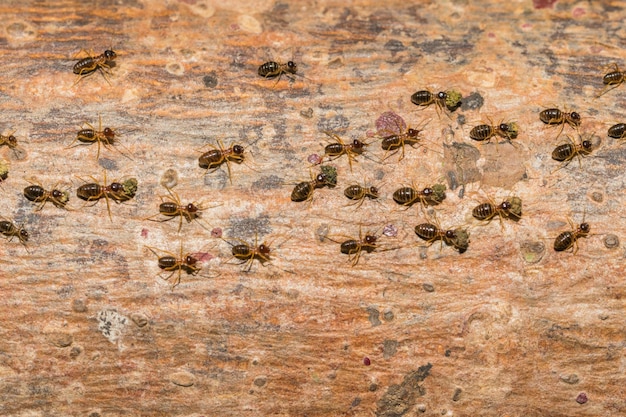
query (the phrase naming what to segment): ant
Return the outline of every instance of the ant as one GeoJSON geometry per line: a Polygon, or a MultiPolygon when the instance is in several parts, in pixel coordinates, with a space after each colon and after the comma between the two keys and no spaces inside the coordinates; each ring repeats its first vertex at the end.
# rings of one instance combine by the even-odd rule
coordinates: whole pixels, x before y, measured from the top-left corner
{"type": "Polygon", "coordinates": [[[9,164],[4,160],[0,159],[0,183],[7,179],[8,178],[9,170],[9,164]]]}
{"type": "Polygon", "coordinates": [[[396,190],[393,194],[393,198],[396,203],[407,207],[407,208],[419,201],[424,207],[430,205],[437,205],[441,203],[446,196],[445,193],[446,186],[443,184],[436,184],[431,187],[427,187],[420,191],[410,187],[403,187],[396,190]]]}
{"type": "Polygon", "coordinates": [[[367,233],[363,236],[360,228],[359,230],[359,239],[350,239],[340,242],[327,236],[325,238],[333,242],[340,244],[340,253],[349,255],[349,260],[353,267],[358,264],[362,252],[371,253],[378,249],[377,243],[379,238],[374,234],[367,233]]]}
{"type": "Polygon", "coordinates": [[[598,98],[613,89],[618,87],[626,81],[626,72],[620,70],[617,64],[613,63],[611,66],[614,70],[608,73],[603,76],[603,83],[605,86],[601,93],[596,97],[598,98]]]}
{"type": "Polygon", "coordinates": [[[435,108],[438,114],[445,109],[447,109],[451,112],[455,111],[461,104],[462,95],[455,90],[441,91],[437,93],[433,93],[427,90],[421,90],[414,93],[411,97],[411,102],[416,105],[426,107],[435,104],[435,108]]]}
{"type": "Polygon", "coordinates": [[[84,50],[80,51],[86,53],[87,57],[80,59],[73,67],[73,72],[78,76],[73,86],[74,86],[83,78],[88,76],[99,70],[109,85],[111,85],[107,75],[108,70],[116,65],[114,61],[117,57],[117,55],[114,51],[109,49],[104,51],[101,55],[91,55],[84,50]]]}
{"type": "MultiPolygon", "coordinates": [[[[381,144],[381,148],[386,151],[386,154],[392,151],[397,152],[401,147],[401,154],[398,161],[401,161],[405,155],[405,146],[409,145],[413,147],[421,142],[419,135],[428,122],[428,120],[420,129],[408,128],[401,117],[392,112],[386,112],[377,120],[377,124],[389,124],[390,118],[394,122],[396,129],[391,129],[387,128],[379,130],[379,134],[383,131],[381,144]]],[[[392,155],[390,154],[383,157],[383,160],[392,155]]]]}
{"type": "Polygon", "coordinates": [[[570,143],[566,143],[558,146],[552,151],[552,159],[562,162],[558,168],[555,171],[567,165],[573,158],[578,156],[580,165],[580,156],[588,156],[593,150],[593,143],[589,140],[582,140],[580,144],[574,143],[571,137],[567,136],[570,143]]]}
{"type": "Polygon", "coordinates": [[[58,190],[55,185],[52,190],[45,190],[40,183],[30,181],[31,185],[24,188],[23,194],[28,200],[36,203],[40,203],[36,210],[37,211],[43,210],[42,209],[49,200],[54,205],[59,208],[67,209],[66,206],[69,200],[69,192],[58,190]]]}
{"type": "Polygon", "coordinates": [[[507,123],[500,123],[497,125],[493,125],[493,123],[490,119],[490,124],[484,124],[473,127],[469,134],[470,138],[476,141],[485,141],[490,142],[492,138],[499,136],[510,141],[518,136],[519,129],[517,123],[513,122],[507,123]]]}
{"type": "Polygon", "coordinates": [[[576,112],[564,112],[556,108],[550,108],[544,110],[540,112],[539,116],[540,120],[546,124],[551,125],[561,125],[559,132],[556,136],[556,139],[561,134],[566,124],[577,130],[580,125],[582,120],[580,114],[576,112]]]}
{"type": "Polygon", "coordinates": [[[255,234],[255,242],[252,246],[242,240],[233,238],[241,243],[237,244],[233,244],[223,239],[227,243],[232,246],[231,251],[234,258],[242,261],[241,264],[244,265],[244,271],[248,272],[250,271],[254,260],[256,259],[263,265],[267,262],[271,262],[270,253],[271,253],[270,244],[263,243],[259,245],[257,237],[255,234]]]}
{"type": "MultiPolygon", "coordinates": [[[[67,148],[71,148],[74,143],[78,141],[85,143],[97,143],[97,153],[96,160],[100,159],[99,158],[101,145],[108,149],[112,146],[116,144],[116,134],[114,130],[108,127],[102,128],[102,120],[100,115],[99,118],[99,127],[97,131],[90,123],[84,122],[89,128],[79,130],[75,139],[67,148]]],[[[121,154],[132,160],[132,158],[118,150],[121,154]]]]}
{"type": "Polygon", "coordinates": [[[106,171],[104,171],[104,185],[102,185],[92,176],[89,177],[95,182],[91,183],[86,183],[78,187],[77,192],[77,197],[90,202],[94,201],[94,205],[99,200],[104,197],[105,199],[110,220],[112,221],[109,199],[110,198],[117,203],[127,201],[133,198],[137,189],[137,180],[133,178],[128,179],[121,183],[119,182],[113,182],[109,185],[106,185],[106,171]]]}
{"type": "Polygon", "coordinates": [[[617,123],[609,128],[608,131],[608,136],[614,138],[618,139],[622,139],[626,138],[626,124],[624,123],[617,123]]]}
{"type": "MultiPolygon", "coordinates": [[[[171,220],[176,216],[180,216],[178,232],[182,229],[183,217],[188,223],[194,220],[200,221],[199,220],[201,214],[206,208],[200,206],[194,203],[182,204],[177,193],[173,192],[170,188],[166,187],[166,188],[170,196],[161,196],[161,203],[159,206],[159,213],[155,215],[146,218],[143,220],[148,220],[164,222],[171,220]],[[152,219],[159,215],[167,216],[167,218],[160,220],[152,219]]],[[[201,225],[202,227],[207,228],[201,225]]]]}
{"type": "Polygon", "coordinates": [[[198,274],[201,269],[201,267],[197,265],[200,261],[190,253],[184,254],[183,256],[183,246],[181,241],[179,258],[174,253],[161,250],[159,251],[168,255],[166,256],[160,256],[153,247],[145,246],[158,257],[158,267],[163,270],[171,273],[167,278],[163,278],[167,281],[173,276],[176,271],[178,271],[178,276],[172,286],[172,290],[180,283],[181,279],[182,271],[185,271],[187,274],[194,275],[198,274]]]}
{"type": "Polygon", "coordinates": [[[329,160],[337,159],[342,155],[347,155],[350,167],[350,171],[352,172],[352,160],[357,156],[363,154],[365,148],[368,144],[357,139],[353,139],[351,143],[345,144],[341,138],[337,135],[326,131],[325,134],[337,141],[330,144],[325,147],[325,156],[333,159],[329,160]]]}
{"type": "Polygon", "coordinates": [[[213,149],[202,154],[199,158],[199,166],[206,169],[205,175],[209,173],[209,169],[215,171],[218,167],[225,163],[226,163],[230,182],[232,185],[232,180],[230,162],[240,163],[244,162],[244,147],[240,145],[234,145],[228,148],[224,148],[222,142],[218,140],[219,149],[213,149]]]}
{"type": "Polygon", "coordinates": [[[336,185],[336,178],[333,182],[327,173],[321,172],[314,177],[311,173],[311,181],[300,182],[296,185],[292,191],[291,196],[291,200],[295,202],[312,201],[314,191],[319,188],[323,188],[324,186],[333,187],[336,185]]]}
{"type": "Polygon", "coordinates": [[[293,75],[296,75],[297,71],[297,64],[290,60],[286,64],[273,61],[266,62],[259,66],[258,71],[258,75],[265,78],[272,78],[279,77],[274,85],[275,86],[279,81],[283,74],[284,74],[288,77],[293,81],[293,75]]]}
{"type": "Polygon", "coordinates": [[[372,186],[366,186],[364,187],[358,184],[354,184],[347,187],[344,191],[344,195],[348,198],[352,200],[358,201],[356,209],[357,209],[362,205],[366,198],[373,200],[378,199],[380,195],[378,187],[372,186]]]}
{"type": "Polygon", "coordinates": [[[522,215],[522,200],[518,197],[511,197],[510,199],[506,199],[502,203],[497,204],[492,200],[488,202],[479,204],[472,211],[472,216],[479,220],[488,222],[492,220],[495,216],[499,216],[500,221],[502,226],[502,218],[509,218],[516,221],[520,220],[522,215]]]}
{"type": "Polygon", "coordinates": [[[14,131],[6,135],[1,135],[0,133],[0,146],[5,145],[7,145],[10,149],[14,149],[18,146],[18,142],[16,137],[12,134],[16,132],[14,131]]]}
{"type": "Polygon", "coordinates": [[[25,246],[29,238],[29,234],[23,227],[23,225],[17,226],[12,222],[2,217],[0,217],[0,233],[9,239],[7,240],[10,241],[17,236],[21,244],[25,246]]]}
{"type": "Polygon", "coordinates": [[[441,240],[443,246],[443,242],[448,246],[452,246],[461,253],[463,253],[468,249],[469,243],[469,234],[466,229],[461,228],[444,230],[437,224],[427,223],[417,224],[414,230],[417,236],[426,241],[429,246],[436,240],[441,240]]]}
{"type": "Polygon", "coordinates": [[[554,247],[553,245],[555,251],[565,251],[573,247],[573,255],[578,251],[578,247],[577,240],[583,237],[587,237],[590,231],[590,225],[584,221],[576,228],[569,218],[568,222],[572,228],[572,230],[563,232],[557,236],[554,242],[554,247]]]}

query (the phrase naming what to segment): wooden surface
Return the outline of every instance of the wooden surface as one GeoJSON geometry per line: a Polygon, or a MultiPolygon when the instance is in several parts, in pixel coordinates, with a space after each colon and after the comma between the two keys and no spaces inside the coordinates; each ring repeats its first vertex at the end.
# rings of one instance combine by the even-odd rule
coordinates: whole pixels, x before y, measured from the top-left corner
{"type": "Polygon", "coordinates": [[[0,242],[0,414],[8,416],[416,416],[625,416],[624,248],[607,248],[608,238],[624,239],[624,144],[606,137],[607,127],[624,120],[624,85],[596,99],[608,64],[625,65],[622,2],[436,2],[428,3],[386,2],[384,7],[365,2],[219,2],[190,1],[4,2],[2,6],[0,97],[3,135],[14,130],[22,150],[0,149],[12,168],[2,187],[1,214],[26,228],[32,236],[26,248],[16,240],[0,242]],[[224,237],[272,243],[272,261],[264,266],[255,261],[248,273],[230,257],[230,246],[197,224],[159,223],[141,220],[156,213],[164,189],[159,183],[168,168],[178,173],[176,191],[184,202],[201,201],[213,207],[202,213],[208,229],[221,227],[224,237]],[[327,141],[324,131],[372,142],[351,173],[345,156],[331,162],[338,169],[339,187],[317,190],[312,203],[293,203],[289,197],[295,182],[310,179],[308,155],[322,153],[327,141]],[[553,105],[583,114],[582,132],[596,135],[600,146],[592,155],[558,170],[550,151],[567,138],[539,121],[538,112],[553,105]],[[135,199],[112,207],[110,222],[104,202],[85,207],[74,195],[83,178],[101,178],[105,168],[109,179],[136,176],[140,185],[135,199]],[[425,145],[378,163],[384,154],[375,138],[377,117],[392,110],[414,127],[423,126],[425,145]],[[204,253],[201,274],[185,275],[175,289],[160,276],[155,257],[146,246],[178,253],[182,241],[185,252],[204,253]],[[472,242],[464,255],[438,243],[428,247],[413,234],[413,227],[435,215],[443,227],[468,226],[472,242]],[[418,205],[405,211],[390,196],[401,185],[428,186],[436,181],[448,184],[447,199],[425,215],[418,205]],[[232,166],[232,186],[224,167],[204,177],[196,158],[217,141],[245,146],[249,162],[232,166]],[[497,201],[515,194],[525,202],[522,221],[482,224],[471,218],[471,209],[489,196],[497,201]],[[109,82],[97,73],[74,86],[72,67],[81,48],[99,53],[109,47],[119,54],[109,82]],[[398,237],[381,237],[382,252],[364,253],[354,268],[336,244],[319,234],[341,240],[371,231],[380,234],[386,224],[398,228],[398,237]],[[68,147],[85,121],[96,125],[99,117],[118,132],[123,148],[103,150],[97,162],[95,146],[68,147]],[[40,211],[21,194],[31,177],[49,187],[57,183],[71,189],[73,212],[48,205],[40,211]],[[515,120],[522,129],[516,144],[479,144],[469,139],[470,128],[487,120],[515,120]],[[409,101],[413,91],[451,89],[464,93],[463,106],[449,117],[430,108],[419,110],[409,101]],[[555,236],[569,228],[568,220],[590,222],[592,235],[580,240],[577,254],[553,252],[555,236]],[[266,60],[297,61],[301,76],[276,82],[258,77],[256,68],[266,60]],[[380,184],[382,200],[350,207],[341,190],[354,181],[380,184]]]}

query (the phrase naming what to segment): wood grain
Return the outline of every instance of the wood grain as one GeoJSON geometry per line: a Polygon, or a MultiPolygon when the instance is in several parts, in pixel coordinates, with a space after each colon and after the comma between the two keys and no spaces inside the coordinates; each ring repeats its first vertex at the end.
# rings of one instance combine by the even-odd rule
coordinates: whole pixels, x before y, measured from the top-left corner
{"type": "MultiPolygon", "coordinates": [[[[10,416],[243,416],[426,415],[545,416],[613,416],[624,415],[624,249],[611,242],[624,236],[624,144],[605,135],[609,126],[624,121],[624,85],[598,98],[609,63],[624,65],[623,4],[552,2],[386,2],[383,7],[371,2],[215,2],[189,1],[3,2],[0,50],[5,61],[0,76],[1,134],[15,131],[21,149],[0,149],[11,170],[2,185],[1,214],[30,231],[27,248],[16,239],[0,242],[0,414],[10,416]],[[338,169],[338,187],[317,190],[310,204],[289,201],[294,184],[310,179],[309,155],[323,153],[327,132],[371,142],[365,155],[357,157],[351,173],[345,156],[329,162],[338,169]],[[600,146],[589,156],[560,169],[550,157],[553,147],[568,140],[539,121],[538,112],[552,105],[582,114],[581,132],[600,146]],[[87,207],[75,197],[76,188],[90,176],[101,179],[106,168],[108,179],[137,177],[140,188],[132,201],[111,205],[112,222],[103,201],[87,207]],[[406,149],[405,159],[386,155],[376,138],[376,119],[389,110],[403,117],[408,125],[423,128],[424,146],[406,149]],[[180,201],[204,203],[203,223],[155,222],[144,219],[157,213],[166,170],[175,170],[180,201]],[[202,254],[202,270],[197,276],[185,275],[175,289],[158,274],[157,259],[145,246],[177,253],[202,254]],[[467,226],[472,239],[464,254],[437,242],[428,247],[412,233],[415,225],[435,217],[443,227],[467,226]],[[472,208],[489,197],[498,201],[514,194],[524,200],[522,221],[482,224],[470,217],[472,208]],[[449,189],[443,204],[427,209],[398,207],[390,196],[401,185],[424,186],[443,181],[449,189]],[[232,186],[225,167],[207,174],[198,166],[198,156],[219,141],[246,147],[247,163],[232,165],[232,186]],[[119,53],[108,83],[98,72],[74,85],[72,69],[81,48],[99,54],[109,47],[119,53]],[[272,262],[262,265],[256,260],[248,273],[230,256],[231,246],[209,232],[220,227],[225,238],[272,244],[272,262]],[[58,184],[71,190],[71,212],[48,205],[40,211],[21,194],[33,178],[48,187],[58,184]],[[69,146],[84,123],[97,125],[99,117],[119,134],[121,147],[103,150],[96,161],[96,146],[69,146]],[[370,232],[380,234],[388,224],[399,229],[396,237],[381,236],[381,250],[362,254],[354,267],[335,242],[370,232]],[[484,122],[516,121],[522,129],[514,143],[480,144],[469,139],[470,128],[484,122]],[[452,88],[463,93],[463,106],[450,115],[410,103],[411,94],[424,88],[435,92],[452,88]],[[568,220],[590,222],[592,235],[579,241],[577,254],[553,252],[553,238],[570,227],[568,220]],[[356,181],[379,184],[384,197],[355,208],[342,194],[343,188],[356,181]],[[269,60],[298,62],[300,75],[275,81],[257,76],[257,66],[269,60]]],[[[568,126],[563,133],[579,138],[568,126]]]]}

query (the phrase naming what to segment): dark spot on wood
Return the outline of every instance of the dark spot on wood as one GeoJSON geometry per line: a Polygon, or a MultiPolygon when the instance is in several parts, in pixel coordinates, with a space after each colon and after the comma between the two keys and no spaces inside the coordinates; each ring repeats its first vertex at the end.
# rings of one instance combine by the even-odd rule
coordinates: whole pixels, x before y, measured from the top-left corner
{"type": "Polygon", "coordinates": [[[372,307],[368,307],[366,310],[369,314],[368,318],[372,326],[377,326],[381,324],[381,322],[379,318],[380,313],[379,312],[376,308],[372,307]]]}
{"type": "Polygon", "coordinates": [[[463,98],[462,102],[461,109],[465,111],[470,110],[477,110],[482,107],[484,103],[484,98],[478,92],[474,92],[469,95],[463,98]]]}
{"type": "Polygon", "coordinates": [[[383,355],[384,359],[388,359],[394,356],[397,352],[398,345],[398,341],[394,340],[385,340],[383,343],[383,355]]]}
{"type": "Polygon", "coordinates": [[[203,82],[206,88],[212,88],[216,87],[218,83],[218,79],[216,73],[213,71],[203,77],[203,82]]]}
{"type": "Polygon", "coordinates": [[[428,363],[417,370],[407,374],[401,384],[395,384],[390,386],[387,391],[377,403],[376,417],[397,417],[402,416],[408,412],[415,404],[417,398],[425,395],[426,391],[419,383],[423,381],[429,374],[433,364],[428,363]]]}

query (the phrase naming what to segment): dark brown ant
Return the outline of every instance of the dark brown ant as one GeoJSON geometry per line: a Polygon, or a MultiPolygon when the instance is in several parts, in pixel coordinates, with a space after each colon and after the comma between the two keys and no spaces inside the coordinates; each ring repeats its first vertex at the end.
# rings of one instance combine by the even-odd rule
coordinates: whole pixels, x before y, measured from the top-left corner
{"type": "Polygon", "coordinates": [[[461,104],[462,95],[455,90],[441,91],[437,93],[433,93],[427,90],[421,90],[414,93],[411,97],[412,103],[418,106],[427,107],[435,103],[435,108],[438,114],[445,109],[446,109],[452,112],[458,108],[461,104]]]}
{"type": "MultiPolygon", "coordinates": [[[[89,144],[97,143],[97,153],[96,160],[100,159],[99,158],[101,145],[108,149],[111,149],[109,147],[117,144],[116,135],[115,131],[108,127],[102,128],[102,120],[100,115],[99,118],[99,127],[97,130],[90,124],[86,122],[85,123],[88,127],[78,131],[75,140],[66,148],[71,148],[78,141],[89,144]]],[[[132,160],[132,158],[118,150],[121,154],[132,160]]]]}
{"type": "Polygon", "coordinates": [[[368,186],[364,187],[358,184],[354,184],[347,187],[344,191],[344,195],[349,199],[357,201],[357,209],[362,205],[366,198],[373,200],[378,199],[380,195],[378,187],[372,186],[368,186]]]}
{"type": "Polygon", "coordinates": [[[517,221],[521,219],[522,213],[522,200],[518,197],[512,197],[505,200],[501,203],[497,205],[492,199],[488,202],[477,205],[472,211],[472,216],[477,219],[482,221],[489,222],[496,216],[499,216],[500,222],[502,227],[502,218],[508,218],[517,221]]]}
{"type": "Polygon", "coordinates": [[[343,155],[347,155],[351,172],[352,172],[352,160],[357,156],[363,154],[365,148],[368,144],[357,139],[353,139],[351,143],[345,144],[341,138],[337,135],[329,132],[323,132],[328,136],[335,139],[337,141],[330,144],[325,147],[325,157],[331,158],[329,160],[336,159],[343,155]]]}
{"type": "Polygon", "coordinates": [[[8,178],[9,170],[9,165],[5,160],[1,159],[0,160],[0,183],[1,183],[8,178]]]}
{"type": "Polygon", "coordinates": [[[166,256],[161,256],[157,253],[157,249],[147,246],[146,247],[157,256],[159,269],[172,273],[164,280],[168,280],[178,271],[178,275],[172,286],[172,290],[180,283],[183,270],[190,275],[197,275],[202,268],[198,265],[199,260],[191,253],[183,254],[183,247],[181,242],[179,258],[174,253],[161,250],[159,251],[168,255],[166,256]]]}
{"type": "Polygon", "coordinates": [[[29,239],[29,234],[23,227],[23,225],[17,226],[12,222],[7,219],[0,217],[0,234],[4,235],[10,241],[15,237],[17,237],[22,245],[26,246],[29,239]]]}
{"type": "Polygon", "coordinates": [[[568,136],[570,143],[566,143],[558,146],[552,151],[552,159],[562,162],[558,168],[555,171],[569,164],[574,157],[578,157],[580,162],[580,156],[588,156],[593,150],[593,143],[589,140],[582,140],[580,144],[574,143],[572,139],[568,136]]]}
{"type": "Polygon", "coordinates": [[[550,108],[544,110],[540,112],[539,117],[542,122],[549,125],[560,125],[561,127],[558,134],[555,136],[558,138],[562,132],[566,124],[572,127],[573,129],[578,130],[582,120],[580,114],[576,112],[564,112],[556,108],[550,108]]]}
{"type": "Polygon", "coordinates": [[[105,199],[110,220],[112,221],[112,218],[110,208],[109,197],[117,203],[127,201],[133,198],[137,189],[137,180],[133,178],[128,179],[121,183],[119,182],[113,182],[109,185],[106,185],[106,170],[104,173],[104,185],[102,185],[92,176],[89,177],[95,182],[91,183],[86,183],[78,187],[76,196],[86,201],[95,203],[102,198],[106,198],[105,199]]]}
{"type": "Polygon", "coordinates": [[[587,237],[590,231],[590,225],[585,222],[581,223],[577,228],[574,225],[569,218],[568,221],[573,230],[563,232],[557,236],[554,242],[554,251],[565,251],[573,247],[573,255],[578,251],[578,247],[577,240],[583,237],[587,237]]]}
{"type": "Polygon", "coordinates": [[[225,163],[226,163],[230,182],[232,185],[232,180],[230,162],[240,163],[244,162],[244,147],[240,145],[234,145],[228,148],[224,148],[222,142],[218,140],[219,149],[213,149],[202,154],[199,158],[199,166],[206,169],[205,174],[209,174],[209,170],[215,170],[225,163]]]}
{"type": "MultiPolygon", "coordinates": [[[[144,219],[147,220],[163,222],[171,220],[179,215],[179,224],[178,233],[182,229],[183,217],[188,223],[194,220],[199,221],[201,214],[201,212],[207,208],[195,203],[182,204],[178,194],[166,187],[169,196],[161,196],[161,203],[159,206],[159,213],[144,219]],[[153,218],[160,215],[166,216],[166,218],[161,220],[153,218]]],[[[202,228],[209,229],[201,224],[202,228]]]]}
{"type": "Polygon", "coordinates": [[[436,240],[441,240],[443,246],[443,242],[448,246],[452,246],[461,253],[463,253],[467,250],[469,243],[469,234],[466,230],[461,228],[444,230],[438,224],[428,223],[417,224],[414,230],[417,236],[426,241],[429,246],[436,240]]]}
{"type": "Polygon", "coordinates": [[[278,77],[278,78],[274,86],[279,82],[283,74],[293,80],[292,75],[296,75],[297,71],[297,65],[294,61],[289,61],[285,64],[272,61],[268,61],[259,66],[258,71],[258,75],[265,78],[273,78],[278,77]]]}
{"type": "Polygon", "coordinates": [[[476,141],[483,141],[490,142],[492,138],[498,136],[510,141],[518,136],[518,126],[515,122],[501,123],[497,125],[489,124],[484,124],[473,127],[469,134],[470,138],[476,141]]]}
{"type": "Polygon", "coordinates": [[[113,50],[105,50],[102,54],[93,56],[83,50],[88,56],[79,60],[73,67],[73,71],[77,76],[74,86],[83,78],[95,73],[95,71],[99,70],[109,85],[111,85],[107,75],[108,70],[114,66],[117,55],[113,50]]]}
{"type": "Polygon", "coordinates": [[[18,146],[18,142],[16,137],[12,134],[16,132],[14,131],[6,135],[1,135],[0,133],[0,146],[5,145],[7,145],[10,149],[14,149],[18,146]]]}
{"type": "Polygon", "coordinates": [[[291,196],[291,200],[295,202],[312,201],[313,196],[315,189],[322,188],[325,186],[333,187],[337,182],[333,183],[326,174],[322,173],[318,173],[315,177],[312,177],[312,180],[298,183],[292,191],[291,196]]]}
{"type": "Polygon", "coordinates": [[[617,64],[613,62],[612,66],[614,70],[609,72],[603,76],[603,83],[605,86],[602,91],[597,97],[598,98],[613,89],[618,87],[626,81],[626,72],[620,70],[617,64]]]}
{"type": "Polygon", "coordinates": [[[340,253],[349,255],[349,260],[353,267],[358,264],[362,252],[371,253],[378,249],[378,245],[377,247],[378,238],[375,234],[367,233],[363,236],[360,228],[359,231],[359,239],[349,239],[341,242],[324,235],[324,238],[336,243],[340,243],[340,253]]]}
{"type": "Polygon", "coordinates": [[[608,131],[608,136],[613,138],[620,139],[625,139],[626,137],[626,124],[624,123],[617,123],[609,128],[608,131]]]}
{"type": "Polygon", "coordinates": [[[437,184],[432,187],[427,187],[420,191],[411,187],[403,187],[396,190],[393,194],[393,199],[397,204],[409,207],[418,202],[419,202],[425,207],[429,205],[436,205],[441,203],[446,196],[445,193],[445,185],[441,184],[437,184]]]}
{"type": "Polygon", "coordinates": [[[234,238],[241,243],[233,244],[224,239],[223,240],[232,246],[231,251],[232,255],[235,259],[240,260],[242,265],[245,265],[243,270],[247,272],[251,271],[252,264],[255,259],[259,261],[263,265],[266,263],[271,261],[270,255],[271,251],[270,245],[264,242],[258,246],[258,240],[256,234],[254,245],[249,245],[246,241],[234,238]]]}
{"type": "Polygon", "coordinates": [[[31,185],[24,188],[23,194],[28,200],[36,203],[40,203],[36,210],[37,211],[43,210],[42,209],[49,200],[54,205],[59,208],[67,209],[67,204],[69,200],[69,192],[60,190],[55,187],[51,190],[44,189],[41,184],[30,181],[31,185]]]}

